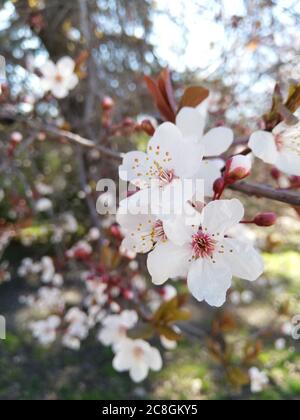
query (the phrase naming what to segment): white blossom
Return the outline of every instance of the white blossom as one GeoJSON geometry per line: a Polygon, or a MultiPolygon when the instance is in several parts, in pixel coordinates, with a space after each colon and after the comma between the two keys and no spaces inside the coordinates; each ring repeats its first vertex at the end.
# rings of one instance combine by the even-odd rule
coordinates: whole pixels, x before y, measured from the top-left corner
{"type": "Polygon", "coordinates": [[[40,68],[40,70],[43,76],[41,80],[43,88],[45,92],[50,91],[55,98],[61,99],[67,97],[70,91],[74,89],[77,85],[79,81],[77,76],[74,71],[75,69],[75,64],[74,60],[69,57],[63,57],[56,64],[49,60],[40,68]]]}
{"type": "Polygon", "coordinates": [[[258,157],[266,163],[276,166],[279,170],[288,175],[300,176],[300,123],[293,126],[289,126],[284,123],[280,123],[273,131],[272,133],[261,131],[256,132],[250,137],[249,146],[256,157],[258,157]]]}
{"type": "Polygon", "coordinates": [[[53,343],[56,339],[57,333],[57,329],[60,325],[61,323],[61,319],[57,316],[50,316],[48,319],[35,322],[32,322],[29,326],[31,330],[33,335],[41,344],[46,346],[53,343]]]}
{"type": "Polygon", "coordinates": [[[251,392],[254,393],[259,393],[263,391],[265,387],[269,384],[269,380],[267,375],[263,372],[261,372],[258,368],[254,367],[253,367],[249,370],[249,374],[251,383],[251,392]]]}
{"type": "Polygon", "coordinates": [[[106,317],[102,323],[102,328],[98,335],[98,339],[103,345],[108,346],[112,346],[115,352],[122,341],[127,338],[127,331],[135,326],[138,320],[137,314],[135,311],[125,310],[119,315],[113,315],[106,317]]]}
{"type": "Polygon", "coordinates": [[[161,285],[170,278],[175,278],[179,276],[187,276],[189,290],[198,301],[205,301],[212,306],[222,306],[226,299],[226,294],[232,283],[233,276],[252,281],[257,280],[264,271],[264,264],[261,255],[249,244],[228,236],[228,231],[242,220],[244,215],[244,207],[238,199],[214,201],[205,207],[202,213],[202,222],[191,226],[184,223],[180,220],[178,225],[164,226],[169,241],[162,245],[157,253],[157,247],[148,256],[148,269],[155,285],[161,285]]]}
{"type": "Polygon", "coordinates": [[[118,348],[113,361],[113,366],[116,371],[121,372],[129,371],[131,379],[135,382],[142,382],[149,375],[149,370],[158,371],[162,369],[162,359],[159,351],[155,348],[150,346],[150,344],[143,340],[128,340],[123,340],[122,344],[118,348]]]}

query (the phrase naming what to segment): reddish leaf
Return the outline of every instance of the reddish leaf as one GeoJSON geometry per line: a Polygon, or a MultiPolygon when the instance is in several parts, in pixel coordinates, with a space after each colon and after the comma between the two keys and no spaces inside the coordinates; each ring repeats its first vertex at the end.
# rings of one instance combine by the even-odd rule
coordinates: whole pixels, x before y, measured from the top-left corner
{"type": "Polygon", "coordinates": [[[190,107],[194,108],[201,104],[204,100],[208,98],[209,94],[209,90],[203,87],[199,86],[193,86],[195,87],[190,87],[186,89],[182,98],[180,102],[179,108],[178,112],[179,111],[184,107],[190,107]]]}
{"type": "Polygon", "coordinates": [[[161,114],[166,120],[171,122],[175,122],[175,113],[172,109],[168,101],[167,91],[164,83],[161,78],[157,83],[152,79],[148,76],[145,75],[144,78],[148,88],[155,101],[156,105],[159,110],[161,114]]]}

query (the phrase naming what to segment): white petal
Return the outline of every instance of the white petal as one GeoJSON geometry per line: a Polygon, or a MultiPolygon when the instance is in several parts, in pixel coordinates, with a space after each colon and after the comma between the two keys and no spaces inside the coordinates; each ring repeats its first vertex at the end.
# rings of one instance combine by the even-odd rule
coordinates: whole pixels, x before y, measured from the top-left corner
{"type": "Polygon", "coordinates": [[[52,61],[48,60],[44,65],[40,67],[40,70],[44,77],[48,79],[50,79],[54,78],[57,71],[55,64],[52,61]]]}
{"type": "Polygon", "coordinates": [[[133,182],[137,179],[141,179],[146,178],[147,167],[146,162],[147,157],[145,153],[137,151],[133,151],[135,152],[130,152],[125,155],[122,164],[119,168],[119,175],[122,180],[127,181],[133,182]]]}
{"type": "Polygon", "coordinates": [[[201,104],[196,107],[196,109],[200,114],[203,120],[204,120],[205,126],[208,116],[209,98],[208,98],[201,103],[201,104]]]}
{"type": "MultiPolygon", "coordinates": [[[[214,193],[213,188],[214,183],[217,179],[221,177],[221,171],[219,163],[214,160],[204,160],[199,167],[199,169],[197,173],[197,179],[202,179],[204,182],[204,191],[205,197],[213,197],[214,193]]],[[[221,166],[224,167],[224,164],[221,166]]]]}
{"type": "Polygon", "coordinates": [[[118,351],[116,355],[113,360],[113,366],[115,370],[119,372],[123,372],[129,370],[131,366],[131,359],[126,351],[125,352],[123,347],[122,346],[122,350],[118,351]]]}
{"type": "Polygon", "coordinates": [[[230,268],[221,260],[216,260],[214,264],[211,259],[199,259],[193,263],[188,274],[188,288],[196,299],[201,302],[205,300],[209,305],[219,307],[225,303],[227,291],[231,286],[232,274],[230,268]]]}
{"type": "Polygon", "coordinates": [[[266,163],[270,164],[274,164],[278,158],[278,152],[273,134],[268,132],[262,131],[257,131],[251,135],[249,143],[249,148],[251,149],[255,156],[262,160],[266,163]]]}
{"type": "Polygon", "coordinates": [[[232,272],[233,276],[246,280],[251,281],[255,281],[263,274],[264,270],[264,262],[259,252],[255,250],[251,244],[234,239],[226,238],[223,243],[225,255],[224,256],[230,265],[232,272]]]}
{"type": "Polygon", "coordinates": [[[127,328],[132,328],[138,321],[138,316],[135,310],[126,310],[122,312],[121,317],[122,325],[123,325],[127,328]]]}
{"type": "Polygon", "coordinates": [[[205,119],[197,109],[193,108],[186,107],[181,110],[177,116],[176,120],[176,124],[182,133],[184,138],[189,139],[194,139],[199,140],[203,135],[204,130],[205,126],[205,119]]]}
{"type": "Polygon", "coordinates": [[[69,92],[65,85],[62,83],[54,83],[51,90],[54,97],[55,97],[58,99],[62,99],[68,96],[69,92]]]}
{"type": "Polygon", "coordinates": [[[147,359],[150,369],[157,371],[161,370],[163,363],[161,355],[159,351],[155,348],[151,347],[151,349],[149,350],[147,359]]]}
{"type": "Polygon", "coordinates": [[[201,165],[204,153],[204,150],[201,143],[190,141],[184,140],[179,150],[178,159],[175,163],[174,167],[176,175],[184,179],[188,179],[193,178],[199,169],[200,165],[201,165]]]}
{"type": "Polygon", "coordinates": [[[122,243],[122,248],[126,250],[126,251],[143,254],[146,254],[153,249],[154,243],[150,233],[146,232],[139,232],[138,234],[136,233],[129,233],[127,237],[126,235],[122,243]],[[130,235],[135,235],[133,236],[130,235]]]}
{"type": "Polygon", "coordinates": [[[175,245],[168,241],[169,242],[157,244],[154,250],[149,254],[147,264],[148,270],[152,278],[153,284],[160,285],[164,283],[169,279],[172,279],[180,277],[184,277],[187,275],[189,266],[190,264],[189,260],[192,253],[190,247],[179,247],[175,245]]]}
{"type": "Polygon", "coordinates": [[[234,139],[234,135],[232,130],[228,128],[224,127],[218,127],[209,131],[201,140],[201,144],[204,148],[204,156],[209,157],[219,156],[220,155],[227,151],[232,144],[234,139]]]}
{"type": "Polygon", "coordinates": [[[77,85],[79,82],[79,80],[76,74],[72,74],[66,81],[66,85],[69,90],[73,90],[77,85]]]}
{"type": "Polygon", "coordinates": [[[71,57],[65,56],[66,57],[62,57],[57,63],[57,68],[58,70],[64,77],[73,73],[75,68],[75,63],[73,59],[71,57]]]}
{"type": "MultiPolygon", "coordinates": [[[[179,246],[182,246],[191,242],[192,235],[197,232],[200,225],[200,223],[196,223],[195,227],[191,226],[188,222],[189,219],[183,216],[172,216],[165,220],[164,219],[163,225],[165,233],[168,239],[175,244],[179,246]]],[[[199,215],[199,222],[201,219],[201,215],[199,215]]]]}
{"type": "MultiPolygon", "coordinates": [[[[178,161],[182,159],[181,152],[181,145],[183,140],[182,135],[180,131],[174,124],[168,122],[159,126],[151,140],[149,141],[148,148],[148,156],[150,157],[150,161],[158,163],[159,167],[161,167],[167,170],[172,170],[178,161]]],[[[150,166],[150,170],[153,171],[157,170],[157,166],[151,167],[150,166]]]]}
{"type": "Polygon", "coordinates": [[[288,175],[295,176],[300,176],[300,155],[299,155],[295,152],[280,152],[277,160],[275,164],[278,169],[288,175]]]}
{"type": "Polygon", "coordinates": [[[235,198],[231,200],[227,200],[213,201],[206,206],[203,211],[203,228],[206,229],[209,233],[216,234],[220,236],[224,235],[228,230],[238,224],[243,219],[244,215],[244,208],[241,202],[235,198]]]}
{"type": "Polygon", "coordinates": [[[149,372],[149,368],[147,364],[145,362],[141,361],[140,361],[135,364],[135,365],[131,367],[130,372],[130,376],[133,381],[137,383],[142,382],[147,377],[149,372]]]}

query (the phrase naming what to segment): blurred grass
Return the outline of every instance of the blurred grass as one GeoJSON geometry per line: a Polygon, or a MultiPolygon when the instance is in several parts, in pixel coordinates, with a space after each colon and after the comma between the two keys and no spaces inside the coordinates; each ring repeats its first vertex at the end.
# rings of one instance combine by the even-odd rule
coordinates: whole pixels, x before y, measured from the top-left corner
{"type": "MultiPolygon", "coordinates": [[[[20,307],[10,303],[26,285],[18,283],[19,290],[16,290],[12,283],[1,287],[0,304],[9,321],[7,341],[0,341],[0,399],[23,399],[27,400],[46,399],[86,400],[165,399],[181,400],[194,399],[240,399],[271,400],[300,399],[300,343],[286,337],[287,347],[283,351],[275,350],[274,341],[283,335],[278,331],[268,338],[259,359],[261,366],[266,368],[270,379],[270,384],[263,393],[252,395],[248,385],[240,392],[231,389],[223,374],[222,368],[209,357],[204,340],[183,341],[176,350],[165,354],[165,367],[161,372],[152,374],[145,383],[137,385],[130,381],[127,374],[117,374],[112,367],[112,351],[101,347],[92,336],[85,342],[79,352],[73,352],[62,348],[58,345],[50,349],[44,349],[35,343],[29,333],[23,330],[16,322],[18,318],[15,313],[20,307]]],[[[269,281],[264,288],[255,283],[250,287],[257,293],[253,303],[247,306],[247,311],[256,311],[260,304],[260,291],[270,297],[264,303],[264,308],[272,319],[274,307],[272,294],[278,285],[284,284],[285,295],[299,304],[300,254],[292,250],[276,254],[264,254],[266,265],[266,277],[269,281]]],[[[235,331],[232,340],[245,339],[245,328],[235,331]]],[[[207,319],[199,317],[199,326],[206,325],[207,319]]]]}

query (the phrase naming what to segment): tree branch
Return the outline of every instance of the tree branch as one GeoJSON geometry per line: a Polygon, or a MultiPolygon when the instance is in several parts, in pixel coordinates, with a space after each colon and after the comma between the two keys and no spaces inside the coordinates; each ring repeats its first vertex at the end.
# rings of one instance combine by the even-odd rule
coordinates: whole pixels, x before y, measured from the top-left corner
{"type": "MultiPolygon", "coordinates": [[[[121,163],[123,155],[118,152],[97,144],[91,140],[68,131],[62,130],[55,126],[50,124],[42,124],[41,122],[30,120],[24,118],[20,119],[19,117],[10,115],[4,115],[0,113],[0,122],[2,118],[9,118],[13,120],[21,122],[33,129],[43,131],[49,134],[57,137],[64,138],[72,143],[92,149],[98,150],[102,155],[121,163]]],[[[295,192],[284,190],[275,189],[269,186],[251,183],[241,182],[229,187],[233,190],[238,191],[247,195],[265,198],[294,206],[300,206],[300,194],[295,192]]]]}
{"type": "Polygon", "coordinates": [[[254,196],[262,198],[265,198],[295,206],[300,206],[300,194],[291,191],[275,189],[269,186],[265,185],[261,185],[252,183],[241,182],[229,187],[233,190],[238,191],[250,196],[254,196]]]}

